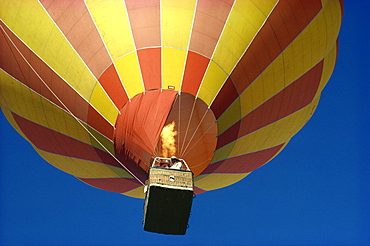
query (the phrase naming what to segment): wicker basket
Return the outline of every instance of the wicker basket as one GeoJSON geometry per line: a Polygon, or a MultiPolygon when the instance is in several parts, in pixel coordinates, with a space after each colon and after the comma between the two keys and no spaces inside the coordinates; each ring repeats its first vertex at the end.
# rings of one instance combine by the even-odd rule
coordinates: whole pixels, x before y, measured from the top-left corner
{"type": "Polygon", "coordinates": [[[174,188],[182,189],[193,190],[193,176],[191,171],[185,170],[181,170],[171,169],[156,167],[151,167],[149,175],[148,186],[157,185],[162,186],[166,186],[174,188]]]}

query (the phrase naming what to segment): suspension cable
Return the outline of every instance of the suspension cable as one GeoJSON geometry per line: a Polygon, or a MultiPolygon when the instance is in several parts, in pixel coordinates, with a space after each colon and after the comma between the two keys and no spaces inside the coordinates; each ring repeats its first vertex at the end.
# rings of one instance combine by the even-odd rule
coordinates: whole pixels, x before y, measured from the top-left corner
{"type": "MultiPolygon", "coordinates": [[[[199,122],[194,132],[193,133],[193,134],[189,140],[188,143],[185,148],[182,152],[183,155],[187,150],[188,149],[191,142],[195,136],[197,131],[198,131],[199,127],[201,126],[203,121],[206,116],[209,109],[207,109],[203,115],[202,119],[199,122]]],[[[202,137],[204,135],[203,133],[202,137]]],[[[199,141],[198,139],[197,143],[199,141]]]]}
{"type": "Polygon", "coordinates": [[[178,115],[178,131],[177,133],[178,141],[180,144],[181,139],[180,136],[181,138],[180,132],[181,134],[180,128],[181,130],[181,101],[182,95],[181,97],[181,93],[179,90],[178,95],[178,97],[177,97],[179,101],[178,112],[179,112],[178,115]]]}
{"type": "Polygon", "coordinates": [[[183,149],[185,145],[186,137],[187,139],[187,134],[189,130],[190,125],[194,110],[196,101],[194,100],[192,107],[192,108],[188,122],[185,132],[184,137],[183,143],[180,149],[180,153],[183,153],[184,152],[183,149]]]}
{"type": "MultiPolygon", "coordinates": [[[[195,143],[190,146],[189,147],[191,140],[192,142],[193,138],[190,140],[186,148],[182,153],[183,156],[187,155],[197,144],[203,137],[203,136],[207,134],[209,130],[213,127],[212,123],[207,129],[198,139],[195,143]]],[[[195,136],[195,133],[194,134],[195,136]]]]}

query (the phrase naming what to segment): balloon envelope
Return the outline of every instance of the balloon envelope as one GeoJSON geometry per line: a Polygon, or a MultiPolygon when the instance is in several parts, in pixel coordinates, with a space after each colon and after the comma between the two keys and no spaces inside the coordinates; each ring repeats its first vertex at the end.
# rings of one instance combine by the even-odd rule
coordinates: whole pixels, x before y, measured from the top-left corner
{"type": "Polygon", "coordinates": [[[9,1],[1,0],[1,41],[0,101],[1,109],[9,122],[35,149],[50,164],[95,187],[135,197],[144,197],[143,186],[153,157],[160,155],[175,155],[186,160],[194,174],[196,194],[230,185],[240,180],[278,154],[311,117],[317,106],[322,91],[333,71],[337,55],[337,40],[342,18],[342,0],[277,1],[223,0],[189,0],[185,1],[157,0],[113,0],[9,1]],[[173,139],[164,138],[161,130],[172,123],[173,139]]]}

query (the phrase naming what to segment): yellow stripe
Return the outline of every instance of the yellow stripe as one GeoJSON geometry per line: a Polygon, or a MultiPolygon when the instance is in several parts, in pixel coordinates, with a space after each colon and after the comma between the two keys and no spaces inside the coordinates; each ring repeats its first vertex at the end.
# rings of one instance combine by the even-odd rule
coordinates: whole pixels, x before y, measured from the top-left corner
{"type": "Polygon", "coordinates": [[[39,155],[46,161],[55,167],[62,171],[77,177],[84,178],[109,178],[122,177],[133,178],[126,171],[120,168],[99,163],[70,157],[66,156],[59,155],[43,151],[33,146],[39,155]]]}
{"type": "Polygon", "coordinates": [[[210,105],[219,91],[224,82],[227,78],[230,75],[224,71],[216,64],[215,64],[213,60],[209,65],[207,69],[207,71],[204,78],[199,90],[197,97],[201,98],[207,105],[210,105]]]}
{"type": "Polygon", "coordinates": [[[161,0],[161,25],[162,45],[165,47],[172,47],[184,49],[187,49],[188,47],[195,9],[196,1],[194,0],[184,0],[180,1],[166,0],[161,0]]]}
{"type": "MultiPolygon", "coordinates": [[[[242,106],[242,117],[249,113],[267,100],[272,97],[283,89],[291,83],[286,83],[285,77],[286,79],[291,73],[292,67],[284,66],[284,59],[279,59],[280,58],[284,58],[284,55],[278,58],[278,60],[272,63],[240,96],[240,103],[242,106]]],[[[291,79],[290,82],[294,82],[291,79]]]]}
{"type": "Polygon", "coordinates": [[[92,128],[88,125],[84,124],[87,129],[91,134],[90,137],[91,145],[100,149],[106,152],[108,151],[110,153],[114,155],[115,154],[115,150],[114,143],[109,139],[102,135],[94,129],[92,128]],[[104,147],[100,146],[103,145],[104,147]],[[99,142],[99,143],[97,142],[98,140],[99,142]]]}
{"type": "Polygon", "coordinates": [[[3,105],[0,99],[0,103],[1,109],[4,115],[7,120],[16,131],[25,139],[29,142],[30,142],[29,140],[24,134],[17,124],[13,116],[11,111],[6,108],[4,104],[3,105]]]}
{"type": "Polygon", "coordinates": [[[272,10],[275,5],[276,1],[260,1],[257,7],[252,1],[243,1],[237,0],[235,3],[228,19],[226,25],[213,56],[213,60],[223,68],[228,73],[230,73],[243,54],[245,50],[253,39],[256,34],[265,21],[268,14],[272,10]]]}
{"type": "Polygon", "coordinates": [[[211,163],[213,163],[231,157],[266,149],[288,142],[292,136],[296,134],[303,126],[309,119],[312,115],[319,101],[319,97],[317,97],[311,104],[300,110],[267,126],[260,129],[245,136],[241,137],[235,141],[217,150],[214,155],[211,163]]]}
{"type": "Polygon", "coordinates": [[[106,93],[102,87],[98,82],[93,90],[89,103],[94,106],[95,109],[103,115],[105,119],[107,119],[114,126],[119,112],[115,106],[112,102],[108,97],[106,93]]]}
{"type": "MultiPolygon", "coordinates": [[[[340,6],[338,1],[331,0],[310,24],[303,31],[263,72],[240,96],[240,101],[236,101],[228,110],[235,112],[240,104],[242,108],[242,117],[249,113],[257,107],[287,86],[296,80],[309,70],[324,58],[336,43],[336,39],[339,32],[340,22],[341,18],[340,13],[340,6]]],[[[234,117],[229,117],[231,113],[225,113],[218,120],[220,126],[219,130],[222,132],[239,120],[234,117]]]]}
{"type": "Polygon", "coordinates": [[[211,64],[208,68],[197,96],[202,99],[206,104],[210,105],[229,75],[244,53],[258,31],[265,21],[268,15],[274,7],[277,1],[260,1],[258,7],[251,1],[236,1],[233,7],[215,51],[211,59],[223,69],[211,64]]]}
{"type": "Polygon", "coordinates": [[[5,73],[3,69],[1,69],[0,72],[0,82],[1,80],[0,89],[0,101],[2,105],[2,108],[6,108],[14,112],[21,112],[23,106],[17,98],[22,98],[21,93],[16,89],[21,88],[21,87],[19,83],[12,77],[5,73]]]}
{"type": "Polygon", "coordinates": [[[121,193],[124,195],[136,198],[143,198],[141,199],[145,198],[144,190],[144,186],[141,186],[137,188],[124,193],[121,193]]]}
{"type": "Polygon", "coordinates": [[[108,5],[106,0],[87,0],[85,1],[94,20],[102,37],[109,52],[113,60],[115,61],[121,57],[135,50],[135,46],[132,34],[126,7],[124,0],[110,0],[108,5]]]}
{"type": "Polygon", "coordinates": [[[180,89],[186,61],[187,53],[193,21],[196,3],[196,0],[185,0],[181,1],[163,0],[161,3],[161,35],[163,48],[162,49],[162,88],[167,90],[169,86],[174,86],[176,91],[180,89]]]}
{"type": "Polygon", "coordinates": [[[120,78],[130,98],[132,98],[136,95],[144,91],[144,86],[142,80],[141,72],[137,55],[136,51],[122,57],[115,62],[115,65],[120,78]]]}
{"type": "MultiPolygon", "coordinates": [[[[235,123],[241,119],[242,118],[241,111],[241,102],[240,98],[242,97],[238,97],[229,107],[228,109],[224,111],[222,115],[219,117],[217,121],[218,131],[219,134],[223,132],[227,129],[234,123],[235,123]]],[[[253,103],[252,99],[249,103],[253,103]]]]}
{"type": "Polygon", "coordinates": [[[162,50],[162,88],[164,89],[168,89],[168,86],[174,86],[176,90],[180,90],[180,87],[183,75],[184,67],[187,54],[186,50],[182,50],[178,49],[163,47],[162,50]]]}
{"type": "Polygon", "coordinates": [[[207,191],[221,188],[228,186],[237,182],[249,175],[251,173],[233,174],[219,174],[213,173],[215,174],[210,174],[200,175],[194,178],[194,185],[202,189],[207,191]]]}
{"type": "Polygon", "coordinates": [[[337,52],[337,48],[335,44],[333,47],[326,57],[325,56],[324,62],[321,80],[319,86],[316,96],[319,94],[320,95],[323,89],[326,85],[330,78],[334,70],[335,64],[336,64],[337,52]]]}
{"type": "MultiPolygon", "coordinates": [[[[0,70],[0,79],[1,83],[0,98],[1,103],[12,112],[31,121],[76,139],[104,150],[101,146],[94,141],[91,143],[91,137],[85,129],[79,124],[77,120],[68,113],[22,84],[7,74],[2,70],[0,70]]],[[[99,134],[98,138],[109,150],[113,151],[113,143],[100,134],[95,132],[95,135],[99,134]]]]}

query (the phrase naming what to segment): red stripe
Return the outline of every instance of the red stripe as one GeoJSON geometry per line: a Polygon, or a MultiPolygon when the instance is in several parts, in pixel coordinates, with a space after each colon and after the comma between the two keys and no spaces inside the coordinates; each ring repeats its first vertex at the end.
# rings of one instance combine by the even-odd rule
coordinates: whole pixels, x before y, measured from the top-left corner
{"type": "Polygon", "coordinates": [[[104,118],[90,105],[89,106],[88,113],[88,117],[87,124],[100,133],[106,137],[111,140],[113,140],[114,136],[114,127],[104,118]]]}
{"type": "Polygon", "coordinates": [[[281,119],[297,111],[311,103],[316,93],[321,80],[323,65],[323,60],[297,80],[288,86],[247,115],[220,135],[218,139],[217,149],[241,137],[281,119]],[[235,137],[236,132],[238,132],[238,136],[235,137]]]}
{"type": "Polygon", "coordinates": [[[160,89],[161,87],[161,48],[149,48],[147,49],[142,49],[137,51],[139,61],[142,75],[145,87],[145,90],[149,90],[160,89]]]}
{"type": "Polygon", "coordinates": [[[9,38],[5,35],[7,34],[12,36],[11,39],[15,41],[12,42],[16,42],[18,41],[13,38],[15,37],[7,28],[2,21],[3,20],[0,20],[1,26],[3,28],[8,32],[5,33],[2,28],[1,30],[0,28],[0,44],[1,50],[0,68],[1,68],[19,81],[27,81],[24,74],[21,69],[23,67],[28,67],[23,60],[19,55],[16,49],[14,49],[12,43],[7,39],[9,38]]]}
{"type": "MultiPolygon", "coordinates": [[[[223,113],[232,103],[239,95],[230,77],[229,77],[224,85],[223,84],[222,90],[220,90],[211,106],[212,111],[213,111],[216,118],[217,120],[223,113]]],[[[241,114],[240,109],[238,113],[235,112],[235,114],[241,114]]]]}
{"type": "Polygon", "coordinates": [[[37,148],[42,150],[48,152],[64,156],[67,156],[86,160],[103,163],[118,167],[122,166],[107,153],[99,149],[63,134],[35,123],[13,113],[13,116],[17,124],[26,136],[37,148]]]}
{"type": "Polygon", "coordinates": [[[181,91],[186,92],[195,96],[196,96],[197,93],[202,80],[207,68],[210,60],[207,58],[203,56],[193,52],[190,51],[189,50],[184,73],[183,83],[182,86],[181,91]]]}
{"type": "Polygon", "coordinates": [[[207,191],[196,186],[194,186],[194,194],[198,195],[199,194],[206,192],[207,191]]]}
{"type": "Polygon", "coordinates": [[[283,146],[285,144],[281,144],[281,145],[251,153],[249,153],[234,157],[223,160],[212,164],[205,169],[201,174],[218,173],[246,173],[251,172],[256,169],[260,167],[266,163],[276,155],[283,146]]]}
{"type": "Polygon", "coordinates": [[[343,19],[344,11],[344,0],[339,0],[341,8],[341,15],[343,19]]]}
{"type": "Polygon", "coordinates": [[[130,178],[80,178],[76,177],[80,180],[91,186],[101,189],[113,192],[120,193],[124,193],[139,187],[142,186],[137,180],[130,178]]]}

